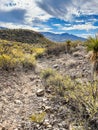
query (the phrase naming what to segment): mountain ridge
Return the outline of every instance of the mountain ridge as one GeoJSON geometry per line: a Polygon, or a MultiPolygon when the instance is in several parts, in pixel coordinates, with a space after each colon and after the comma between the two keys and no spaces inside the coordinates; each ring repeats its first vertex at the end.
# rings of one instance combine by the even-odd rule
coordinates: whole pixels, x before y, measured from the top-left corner
{"type": "Polygon", "coordinates": [[[54,41],[55,42],[64,42],[68,40],[74,41],[78,40],[83,41],[87,40],[85,38],[79,37],[75,35],[67,33],[55,34],[56,33],[46,32],[39,32],[42,34],[47,38],[50,40],[54,41]]]}

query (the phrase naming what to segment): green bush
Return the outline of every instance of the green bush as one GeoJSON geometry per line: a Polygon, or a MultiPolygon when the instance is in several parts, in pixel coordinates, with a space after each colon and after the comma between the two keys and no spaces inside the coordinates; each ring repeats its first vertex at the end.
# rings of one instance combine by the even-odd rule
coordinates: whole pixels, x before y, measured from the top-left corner
{"type": "Polygon", "coordinates": [[[88,52],[89,51],[98,52],[98,38],[97,37],[93,38],[94,37],[89,37],[87,41],[86,42],[88,52]]]}
{"type": "Polygon", "coordinates": [[[41,123],[44,121],[46,114],[47,113],[44,112],[40,113],[35,113],[32,115],[31,115],[30,119],[32,122],[41,123]]]}
{"type": "Polygon", "coordinates": [[[56,72],[50,69],[51,71],[44,70],[43,76],[44,80],[44,84],[49,88],[51,88],[52,91],[51,94],[55,92],[55,96],[59,96],[64,98],[65,99],[67,104],[70,109],[70,111],[74,119],[78,121],[72,123],[78,123],[79,126],[80,124],[84,127],[86,124],[88,128],[90,126],[89,122],[93,119],[98,112],[98,86],[97,88],[98,81],[94,82],[93,84],[89,82],[84,84],[77,82],[77,78],[76,80],[71,80],[71,78],[67,76],[62,76],[56,72]]]}
{"type": "Polygon", "coordinates": [[[0,68],[1,68],[5,70],[9,70],[14,69],[18,67],[19,68],[24,67],[22,68],[35,69],[36,65],[36,58],[41,57],[43,54],[45,50],[45,49],[40,47],[40,48],[36,46],[34,46],[30,44],[23,43],[17,42],[13,42],[4,40],[0,40],[0,68]]]}
{"type": "Polygon", "coordinates": [[[66,43],[63,43],[59,44],[61,43],[56,44],[58,43],[54,44],[53,45],[48,47],[46,50],[46,54],[51,55],[55,55],[55,56],[59,55],[59,54],[64,52],[65,54],[66,50],[66,43]]]}
{"type": "Polygon", "coordinates": [[[41,73],[41,77],[46,80],[47,79],[51,76],[55,76],[55,71],[54,71],[50,68],[47,69],[42,71],[41,73]]]}
{"type": "Polygon", "coordinates": [[[24,60],[22,62],[23,68],[34,69],[35,71],[36,62],[35,57],[32,55],[29,54],[24,56],[24,60]]]}

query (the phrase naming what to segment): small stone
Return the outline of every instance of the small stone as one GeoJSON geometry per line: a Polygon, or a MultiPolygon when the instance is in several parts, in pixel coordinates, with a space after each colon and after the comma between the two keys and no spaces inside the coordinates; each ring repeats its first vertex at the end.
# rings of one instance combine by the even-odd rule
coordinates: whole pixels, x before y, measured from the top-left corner
{"type": "Polygon", "coordinates": [[[53,92],[49,89],[46,89],[47,94],[48,93],[49,93],[53,92]]]}
{"type": "Polygon", "coordinates": [[[15,100],[14,103],[20,105],[23,103],[19,100],[15,100]]]}
{"type": "Polygon", "coordinates": [[[58,68],[59,66],[60,65],[57,64],[53,65],[53,68],[58,68]]]}
{"type": "Polygon", "coordinates": [[[45,106],[45,112],[49,113],[52,112],[52,108],[49,106],[45,106]]]}
{"type": "Polygon", "coordinates": [[[7,130],[17,130],[19,129],[11,127],[7,130]]]}
{"type": "Polygon", "coordinates": [[[16,130],[20,130],[17,128],[13,129],[16,130]]]}
{"type": "Polygon", "coordinates": [[[39,128],[39,124],[35,125],[38,127],[36,128],[39,128]]]}
{"type": "Polygon", "coordinates": [[[0,130],[6,130],[5,127],[1,127],[0,125],[0,130]]]}
{"type": "Polygon", "coordinates": [[[30,77],[30,81],[34,81],[35,79],[35,77],[30,77]]]}
{"type": "Polygon", "coordinates": [[[36,93],[37,96],[44,96],[44,89],[39,89],[36,93]]]}
{"type": "Polygon", "coordinates": [[[48,128],[52,128],[52,125],[50,124],[48,119],[45,119],[44,123],[44,127],[45,126],[48,128]]]}
{"type": "Polygon", "coordinates": [[[47,101],[47,98],[43,98],[43,102],[47,101]]]}
{"type": "Polygon", "coordinates": [[[0,123],[0,130],[5,130],[5,126],[4,128],[0,123]]]}
{"type": "Polygon", "coordinates": [[[98,126],[98,117],[94,117],[90,122],[91,127],[93,125],[96,129],[98,126]]]}
{"type": "Polygon", "coordinates": [[[80,54],[82,53],[78,51],[76,52],[74,52],[73,55],[75,57],[79,57],[84,55],[80,54]]]}
{"type": "Polygon", "coordinates": [[[49,124],[47,127],[48,128],[52,128],[52,125],[49,124]]]}

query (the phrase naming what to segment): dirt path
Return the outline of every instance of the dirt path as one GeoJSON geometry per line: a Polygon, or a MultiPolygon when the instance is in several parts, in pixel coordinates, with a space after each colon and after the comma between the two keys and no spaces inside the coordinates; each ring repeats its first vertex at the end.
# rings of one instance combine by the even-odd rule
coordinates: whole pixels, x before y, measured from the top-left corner
{"type": "Polygon", "coordinates": [[[52,59],[51,57],[49,58],[45,58],[47,57],[38,60],[37,67],[38,65],[39,70],[48,69],[46,68],[51,68],[57,71],[63,75],[68,75],[72,77],[73,79],[73,77],[78,78],[87,78],[88,80],[92,77],[90,77],[91,73],[91,66],[89,60],[89,58],[88,60],[86,56],[87,54],[86,50],[85,52],[83,47],[83,49],[81,49],[79,47],[79,49],[71,54],[62,54],[58,56],[52,56],[52,59]]]}
{"type": "Polygon", "coordinates": [[[28,73],[23,72],[13,73],[1,72],[0,75],[0,121],[1,125],[7,128],[13,127],[17,126],[17,121],[19,126],[23,120],[27,120],[31,114],[35,112],[40,106],[40,104],[43,100],[43,98],[36,96],[36,91],[41,88],[43,88],[40,77],[36,74],[35,75],[32,71],[30,72],[26,72],[28,73]]]}

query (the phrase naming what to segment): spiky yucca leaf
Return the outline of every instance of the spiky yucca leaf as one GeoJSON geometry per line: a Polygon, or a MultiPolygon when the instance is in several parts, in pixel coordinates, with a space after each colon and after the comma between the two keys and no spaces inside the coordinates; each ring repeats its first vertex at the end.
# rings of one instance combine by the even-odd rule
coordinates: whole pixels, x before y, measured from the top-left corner
{"type": "Polygon", "coordinates": [[[87,43],[87,50],[89,51],[98,52],[98,37],[96,36],[95,38],[91,37],[88,38],[87,43]]]}

